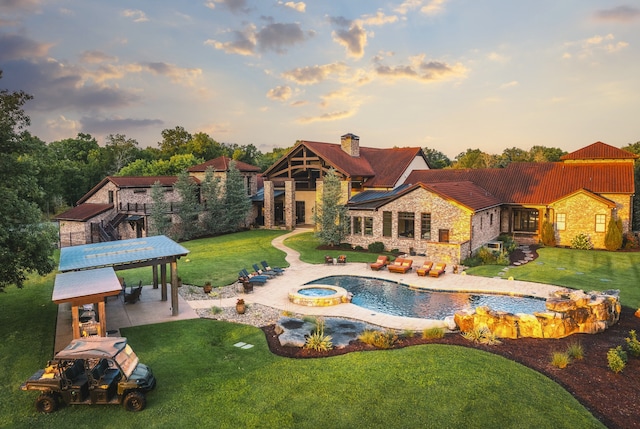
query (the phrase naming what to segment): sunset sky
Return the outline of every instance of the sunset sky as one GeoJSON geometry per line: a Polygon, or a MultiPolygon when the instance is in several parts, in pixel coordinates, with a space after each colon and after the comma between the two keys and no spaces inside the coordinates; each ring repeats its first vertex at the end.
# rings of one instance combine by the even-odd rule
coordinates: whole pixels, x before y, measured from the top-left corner
{"type": "Polygon", "coordinates": [[[452,159],[469,148],[497,154],[510,147],[527,149],[536,144],[571,151],[600,140],[618,147],[640,140],[640,5],[637,1],[569,0],[502,1],[422,0],[390,1],[365,0],[319,1],[225,0],[176,1],[160,0],[0,0],[0,89],[23,90],[35,97],[25,107],[32,120],[31,133],[48,142],[89,133],[102,143],[107,135],[120,133],[137,140],[141,147],[158,145],[162,130],[181,126],[191,133],[204,132],[221,143],[253,144],[264,153],[275,147],[290,147],[297,139],[338,143],[342,133],[358,134],[362,147],[425,146],[442,152],[452,159]]]}

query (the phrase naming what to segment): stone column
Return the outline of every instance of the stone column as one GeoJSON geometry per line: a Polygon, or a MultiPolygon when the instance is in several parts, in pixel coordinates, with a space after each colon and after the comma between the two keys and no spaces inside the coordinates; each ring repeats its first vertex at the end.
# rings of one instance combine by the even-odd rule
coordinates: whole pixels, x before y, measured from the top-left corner
{"type": "Polygon", "coordinates": [[[274,227],[275,215],[274,192],[274,185],[272,181],[264,181],[264,225],[266,229],[271,229],[274,227]]]}
{"type": "Polygon", "coordinates": [[[295,229],[296,220],[295,205],[295,184],[293,179],[289,179],[285,181],[285,199],[284,204],[285,224],[286,228],[291,230],[295,229]]]}

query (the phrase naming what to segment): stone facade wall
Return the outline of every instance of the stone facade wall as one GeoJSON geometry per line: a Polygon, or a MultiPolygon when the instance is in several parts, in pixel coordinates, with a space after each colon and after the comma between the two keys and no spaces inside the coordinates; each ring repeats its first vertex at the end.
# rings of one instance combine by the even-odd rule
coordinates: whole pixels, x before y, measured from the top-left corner
{"type": "Polygon", "coordinates": [[[611,217],[611,208],[603,202],[584,193],[579,193],[570,198],[563,199],[552,205],[554,226],[556,233],[556,241],[558,246],[571,246],[571,240],[580,233],[585,233],[589,235],[595,248],[601,249],[605,248],[605,240],[606,228],[611,217]],[[595,231],[596,220],[596,215],[605,215],[605,231],[599,232],[595,231]],[[566,226],[564,230],[558,230],[557,221],[557,214],[565,214],[566,226]]]}
{"type": "Polygon", "coordinates": [[[499,235],[499,209],[495,208],[480,212],[473,216],[470,211],[422,188],[417,189],[373,211],[363,210],[349,210],[350,218],[359,217],[363,218],[363,226],[361,234],[351,234],[347,236],[347,242],[355,246],[359,245],[365,248],[372,242],[383,242],[386,249],[396,249],[408,253],[412,248],[418,253],[424,253],[427,258],[452,264],[459,264],[461,260],[469,256],[472,246],[476,248],[499,235]],[[414,229],[416,237],[398,237],[398,212],[414,212],[414,229]],[[421,213],[431,213],[431,239],[424,239],[419,236],[421,231],[421,213]],[[383,215],[385,211],[392,212],[391,237],[383,237],[383,215]],[[449,243],[438,242],[440,229],[449,231],[449,243]],[[364,227],[364,220],[368,217],[373,218],[372,234],[368,234],[364,227]],[[474,234],[473,243],[471,241],[471,225],[473,225],[474,234]],[[493,213],[493,222],[489,221],[493,213]]]}
{"type": "Polygon", "coordinates": [[[475,312],[457,312],[454,316],[454,320],[458,328],[465,333],[486,326],[496,337],[513,339],[526,337],[539,338],[563,338],[570,335],[580,333],[587,333],[591,334],[602,332],[619,321],[621,306],[618,296],[618,291],[592,292],[586,293],[582,291],[570,290],[566,289],[551,296],[546,303],[547,312],[543,312],[531,314],[515,314],[491,310],[487,307],[478,307],[475,312]]]}

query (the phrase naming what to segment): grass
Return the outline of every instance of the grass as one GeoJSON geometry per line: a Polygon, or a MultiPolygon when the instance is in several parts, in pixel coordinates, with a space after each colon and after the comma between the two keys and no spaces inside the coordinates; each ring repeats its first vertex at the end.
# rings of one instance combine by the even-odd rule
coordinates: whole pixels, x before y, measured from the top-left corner
{"type": "MultiPolygon", "coordinates": [[[[151,366],[159,381],[157,389],[149,394],[148,408],[140,413],[129,413],[116,406],[82,406],[66,407],[51,415],[39,415],[34,409],[35,392],[20,392],[19,385],[52,357],[57,306],[51,302],[54,274],[43,278],[35,276],[28,279],[24,289],[7,288],[0,298],[0,387],[4,395],[0,405],[0,428],[62,427],[89,428],[133,427],[166,428],[193,426],[229,428],[234,427],[294,428],[331,427],[484,427],[543,428],[604,427],[566,391],[546,377],[510,360],[475,349],[433,344],[394,350],[355,353],[324,359],[288,359],[270,354],[262,331],[253,327],[205,319],[181,321],[122,329],[142,361],[151,366]],[[253,348],[245,350],[232,346],[239,341],[254,344],[253,348]]],[[[583,252],[564,249],[540,249],[539,265],[534,262],[508,272],[518,280],[545,281],[545,271],[554,285],[568,275],[565,286],[596,289],[590,282],[608,288],[621,288],[624,305],[636,306],[640,276],[632,265],[640,265],[640,253],[583,252]],[[610,263],[615,266],[611,269],[602,266],[610,263]],[[607,275],[611,282],[600,282],[607,275]]],[[[209,279],[217,285],[234,282],[238,269],[266,258],[273,265],[286,265],[283,253],[269,247],[268,243],[280,231],[251,231],[243,233],[182,243],[188,249],[190,262],[180,261],[180,274],[186,283],[200,284],[209,279]]],[[[302,259],[322,264],[325,252],[315,250],[311,234],[286,241],[302,253],[302,259]]],[[[373,262],[378,255],[344,251],[350,261],[373,262]]],[[[151,278],[148,268],[135,273],[123,271],[128,281],[151,278]]]]}
{"type": "MultiPolygon", "coordinates": [[[[286,239],[284,243],[288,247],[292,248],[300,253],[300,259],[304,262],[314,264],[320,264],[325,262],[324,255],[329,255],[335,258],[343,254],[347,256],[347,262],[355,262],[372,263],[376,261],[379,254],[360,251],[354,251],[349,248],[334,250],[319,250],[316,248],[320,245],[320,241],[315,237],[313,231],[295,235],[286,239]]],[[[391,255],[390,253],[382,253],[384,254],[391,255]]]]}
{"type": "MultiPolygon", "coordinates": [[[[640,307],[640,288],[636,286],[640,283],[640,252],[613,252],[594,250],[582,250],[555,248],[539,248],[537,251],[539,255],[538,259],[518,267],[511,267],[506,275],[511,276],[516,280],[535,282],[567,287],[577,289],[601,291],[611,289],[620,289],[620,301],[625,305],[634,308],[640,307]]],[[[499,266],[479,266],[467,270],[468,274],[484,276],[496,276],[505,267],[499,266]]]]}

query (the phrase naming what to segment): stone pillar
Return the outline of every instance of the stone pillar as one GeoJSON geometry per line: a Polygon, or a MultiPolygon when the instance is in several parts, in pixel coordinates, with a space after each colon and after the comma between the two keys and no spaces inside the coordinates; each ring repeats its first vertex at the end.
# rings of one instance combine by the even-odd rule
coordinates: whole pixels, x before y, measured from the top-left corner
{"type": "Polygon", "coordinates": [[[274,227],[275,219],[274,188],[274,185],[272,181],[264,181],[264,225],[266,229],[271,229],[274,227]]]}
{"type": "Polygon", "coordinates": [[[285,181],[284,211],[285,219],[285,224],[286,228],[291,230],[295,229],[296,220],[295,205],[295,184],[293,179],[289,179],[285,181]]]}

